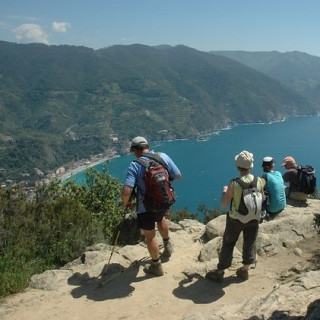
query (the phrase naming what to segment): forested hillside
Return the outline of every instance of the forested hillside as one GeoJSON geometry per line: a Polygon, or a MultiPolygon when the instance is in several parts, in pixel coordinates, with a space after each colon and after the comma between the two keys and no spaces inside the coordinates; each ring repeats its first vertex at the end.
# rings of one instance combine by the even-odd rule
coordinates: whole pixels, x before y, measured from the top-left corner
{"type": "Polygon", "coordinates": [[[69,46],[48,46],[40,44],[17,44],[0,41],[0,160],[1,164],[0,181],[8,179],[20,180],[27,176],[31,180],[38,179],[39,170],[45,174],[49,171],[67,162],[102,153],[111,148],[121,153],[126,149],[129,140],[136,135],[144,135],[150,140],[172,139],[190,137],[220,129],[231,123],[262,122],[277,120],[290,115],[317,114],[319,110],[317,105],[296,92],[283,86],[280,82],[231,59],[182,46],[173,47],[167,46],[152,47],[140,45],[115,46],[98,50],[83,47],[69,46]]]}
{"type": "Polygon", "coordinates": [[[300,52],[291,52],[281,53],[276,51],[268,52],[256,52],[234,51],[213,51],[212,53],[221,55],[232,59],[266,74],[280,81],[285,85],[303,95],[308,99],[319,105],[320,105],[320,57],[314,56],[300,52]]]}

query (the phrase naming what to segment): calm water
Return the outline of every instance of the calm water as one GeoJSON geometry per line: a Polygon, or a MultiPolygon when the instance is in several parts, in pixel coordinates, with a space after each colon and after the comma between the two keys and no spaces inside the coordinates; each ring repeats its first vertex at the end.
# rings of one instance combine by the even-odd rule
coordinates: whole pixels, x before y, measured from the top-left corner
{"type": "MultiPolygon", "coordinates": [[[[175,161],[182,173],[182,179],[173,183],[178,197],[174,209],[187,207],[189,211],[196,212],[199,204],[203,203],[209,208],[220,207],[220,198],[222,186],[228,184],[229,180],[237,176],[238,172],[234,164],[234,156],[244,149],[254,153],[255,165],[253,174],[262,175],[261,163],[264,156],[274,156],[276,169],[283,173],[283,169],[280,165],[283,158],[289,155],[293,156],[299,164],[312,164],[317,171],[319,167],[320,151],[320,117],[300,117],[290,119],[284,122],[270,124],[240,125],[228,130],[224,130],[217,134],[211,135],[207,141],[186,140],[160,143],[150,143],[153,150],[166,152],[175,161]]],[[[123,182],[129,162],[135,158],[131,154],[109,161],[108,167],[110,174],[123,182]]],[[[84,180],[84,174],[80,173],[76,177],[79,184],[84,180]]],[[[100,170],[103,164],[99,164],[96,168],[100,170]]]]}

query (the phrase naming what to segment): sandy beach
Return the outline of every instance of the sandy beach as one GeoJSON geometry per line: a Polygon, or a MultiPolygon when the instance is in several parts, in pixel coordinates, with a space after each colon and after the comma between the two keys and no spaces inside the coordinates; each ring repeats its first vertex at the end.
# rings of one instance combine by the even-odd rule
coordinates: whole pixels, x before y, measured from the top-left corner
{"type": "MultiPolygon", "coordinates": [[[[74,175],[79,173],[87,169],[108,161],[115,158],[119,157],[119,156],[115,151],[111,151],[108,155],[97,158],[98,157],[92,157],[91,161],[87,160],[82,160],[75,162],[68,166],[72,167],[71,168],[67,170],[62,174],[58,174],[58,177],[62,180],[60,181],[64,181],[68,179],[74,175]]],[[[62,167],[58,169],[56,170],[58,171],[66,167],[62,167]]]]}

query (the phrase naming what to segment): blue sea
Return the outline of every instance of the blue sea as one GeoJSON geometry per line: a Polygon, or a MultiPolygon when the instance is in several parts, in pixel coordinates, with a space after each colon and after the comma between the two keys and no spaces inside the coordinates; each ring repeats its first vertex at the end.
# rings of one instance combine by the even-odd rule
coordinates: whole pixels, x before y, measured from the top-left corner
{"type": "MultiPolygon", "coordinates": [[[[220,208],[220,199],[222,186],[228,184],[230,180],[238,175],[234,162],[234,157],[243,150],[247,150],[254,154],[254,165],[253,174],[261,176],[263,174],[261,166],[263,157],[272,156],[275,160],[275,169],[283,173],[284,169],[280,166],[283,158],[287,156],[293,156],[298,164],[312,164],[318,171],[320,158],[320,117],[294,117],[281,122],[266,124],[259,124],[239,125],[208,136],[206,140],[182,140],[157,143],[150,143],[151,149],[167,153],[176,163],[182,173],[182,180],[172,182],[177,195],[177,200],[173,209],[187,208],[191,212],[197,213],[198,204],[203,204],[210,208],[220,208]]],[[[111,175],[123,182],[129,162],[133,160],[134,156],[130,154],[113,159],[108,162],[108,168],[111,175]]],[[[80,173],[73,177],[81,184],[84,180],[84,173],[80,173]]],[[[100,164],[95,167],[101,171],[103,164],[100,164]]]]}

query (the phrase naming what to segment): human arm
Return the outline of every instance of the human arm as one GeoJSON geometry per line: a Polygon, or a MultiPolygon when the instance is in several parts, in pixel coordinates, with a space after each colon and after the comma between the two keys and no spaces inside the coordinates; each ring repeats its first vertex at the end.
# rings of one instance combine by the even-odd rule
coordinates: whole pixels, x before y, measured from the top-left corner
{"type": "Polygon", "coordinates": [[[284,183],[288,182],[289,180],[289,176],[288,172],[289,171],[285,172],[282,176],[284,183]]]}
{"type": "Polygon", "coordinates": [[[264,174],[260,177],[265,180],[265,183],[268,179],[268,175],[266,174],[264,174]]]}
{"type": "Polygon", "coordinates": [[[125,185],[124,185],[122,189],[121,196],[122,201],[124,206],[127,207],[129,204],[130,206],[130,199],[132,191],[132,187],[125,185]]]}
{"type": "Polygon", "coordinates": [[[282,176],[285,183],[288,183],[288,181],[290,186],[292,184],[296,186],[298,185],[299,178],[298,177],[298,171],[296,169],[292,168],[292,169],[287,170],[282,176]]]}
{"type": "Polygon", "coordinates": [[[181,179],[182,175],[179,169],[172,159],[166,154],[164,153],[160,153],[161,158],[162,158],[166,165],[169,175],[171,181],[173,180],[177,180],[181,179]]]}
{"type": "Polygon", "coordinates": [[[233,183],[231,181],[228,186],[223,186],[222,190],[221,203],[222,206],[225,207],[230,203],[233,197],[234,189],[233,183]]]}
{"type": "Polygon", "coordinates": [[[181,179],[182,176],[180,172],[173,178],[173,180],[177,180],[181,179]]]}
{"type": "Polygon", "coordinates": [[[127,170],[125,181],[121,193],[121,197],[123,204],[125,207],[130,206],[131,208],[131,201],[133,197],[135,194],[134,190],[138,180],[138,166],[139,166],[137,162],[131,162],[127,170]]]}

